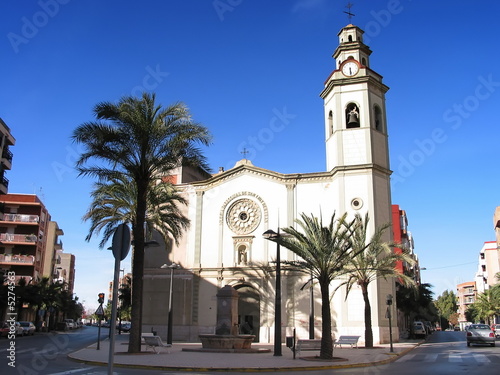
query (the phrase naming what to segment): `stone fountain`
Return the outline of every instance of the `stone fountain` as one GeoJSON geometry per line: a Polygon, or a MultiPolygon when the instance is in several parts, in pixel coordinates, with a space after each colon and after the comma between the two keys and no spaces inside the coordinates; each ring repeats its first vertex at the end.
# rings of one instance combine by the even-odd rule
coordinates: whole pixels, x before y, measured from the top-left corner
{"type": "Polygon", "coordinates": [[[239,352],[258,353],[271,351],[267,349],[253,349],[251,345],[256,335],[243,335],[238,333],[238,292],[232,287],[227,285],[221,288],[217,294],[217,320],[215,334],[204,334],[199,336],[202,345],[202,349],[182,349],[185,351],[199,351],[226,352],[230,353],[239,352]]]}

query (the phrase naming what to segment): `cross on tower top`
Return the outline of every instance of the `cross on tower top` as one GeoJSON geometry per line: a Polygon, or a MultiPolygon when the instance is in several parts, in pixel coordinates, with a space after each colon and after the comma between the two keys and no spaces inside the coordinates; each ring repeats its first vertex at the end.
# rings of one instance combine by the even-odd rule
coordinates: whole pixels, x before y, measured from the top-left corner
{"type": "Polygon", "coordinates": [[[243,154],[245,159],[247,159],[246,156],[249,152],[246,148],[243,148],[243,151],[241,151],[241,154],[243,154]]]}
{"type": "Polygon", "coordinates": [[[348,16],[349,23],[351,23],[353,15],[354,16],[356,15],[351,12],[351,9],[354,4],[353,4],[349,2],[346,6],[347,9],[348,7],[348,11],[344,11],[348,16]]]}

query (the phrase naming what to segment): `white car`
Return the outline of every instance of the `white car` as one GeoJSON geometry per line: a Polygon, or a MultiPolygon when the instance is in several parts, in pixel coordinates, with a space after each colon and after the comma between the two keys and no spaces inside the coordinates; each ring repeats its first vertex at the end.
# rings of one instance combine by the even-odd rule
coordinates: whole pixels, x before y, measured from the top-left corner
{"type": "Polygon", "coordinates": [[[76,327],[75,323],[73,319],[65,319],[64,321],[66,324],[68,328],[69,329],[71,330],[76,328],[76,327]]]}
{"type": "Polygon", "coordinates": [[[23,335],[34,335],[35,331],[35,327],[33,323],[28,321],[20,321],[19,323],[23,330],[23,335]]]}
{"type": "Polygon", "coordinates": [[[471,346],[471,343],[478,344],[488,344],[494,347],[495,345],[495,334],[491,327],[486,324],[471,324],[468,329],[466,336],[467,342],[467,346],[471,346]]]}
{"type": "Polygon", "coordinates": [[[424,323],[419,321],[415,321],[413,324],[414,332],[415,337],[420,337],[424,338],[427,336],[427,332],[424,323]]]}

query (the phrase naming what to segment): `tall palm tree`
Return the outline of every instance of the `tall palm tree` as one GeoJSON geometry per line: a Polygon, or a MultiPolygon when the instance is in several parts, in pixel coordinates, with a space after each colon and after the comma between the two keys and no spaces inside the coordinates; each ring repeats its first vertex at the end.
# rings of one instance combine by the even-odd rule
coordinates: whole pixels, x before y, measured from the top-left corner
{"type": "Polygon", "coordinates": [[[145,232],[148,193],[154,181],[160,176],[165,176],[181,164],[208,169],[205,158],[197,145],[209,145],[211,138],[208,129],[200,124],[192,121],[189,111],[184,104],[176,103],[165,108],[156,104],[154,94],[144,93],[141,98],[131,97],[122,97],[118,103],[104,102],[97,104],[94,109],[95,121],[84,123],[74,130],[72,137],[75,142],[83,145],[86,149],[75,163],[80,175],[95,177],[101,182],[112,181],[120,176],[133,183],[136,190],[135,211],[132,224],[132,235],[134,242],[132,257],[132,272],[133,276],[132,295],[132,326],[128,352],[140,352],[141,346],[142,312],[142,299],[144,264],[145,232]]]}
{"type": "Polygon", "coordinates": [[[317,280],[320,287],[322,304],[321,312],[322,318],[322,332],[320,358],[331,359],[333,355],[333,343],[331,329],[330,284],[338,275],[342,273],[351,256],[351,242],[349,238],[349,226],[344,224],[346,215],[342,216],[339,220],[335,220],[335,214],[333,214],[328,225],[324,227],[322,219],[302,213],[301,218],[296,220],[301,231],[291,227],[281,229],[286,235],[277,236],[274,240],[297,255],[299,259],[295,261],[283,261],[285,267],[293,271],[305,274],[317,280]]]}
{"type": "Polygon", "coordinates": [[[368,288],[370,283],[380,278],[386,279],[391,278],[397,278],[400,284],[407,286],[415,285],[414,279],[400,272],[395,266],[397,261],[402,261],[411,265],[415,263],[413,259],[404,249],[401,253],[395,253],[392,248],[402,246],[391,242],[385,242],[383,239],[385,232],[390,227],[389,223],[376,228],[374,233],[371,238],[367,238],[368,232],[369,216],[367,212],[364,219],[358,214],[355,215],[355,226],[350,226],[353,255],[351,260],[345,269],[346,280],[336,288],[346,285],[346,298],[354,285],[359,285],[361,290],[365,306],[364,309],[365,333],[365,347],[369,348],[373,348],[373,335],[371,315],[371,306],[368,293],[368,288]]]}

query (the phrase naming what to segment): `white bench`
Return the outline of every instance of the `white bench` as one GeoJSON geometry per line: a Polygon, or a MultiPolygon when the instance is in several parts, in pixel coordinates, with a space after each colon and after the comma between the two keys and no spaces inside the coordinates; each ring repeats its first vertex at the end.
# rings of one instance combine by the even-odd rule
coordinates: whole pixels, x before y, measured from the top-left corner
{"type": "Polygon", "coordinates": [[[347,336],[343,335],[338,338],[338,339],[334,341],[333,345],[334,347],[338,345],[339,345],[341,348],[343,344],[346,345],[346,344],[351,345],[351,349],[352,348],[355,346],[357,349],[357,343],[360,337],[361,336],[347,336]]]}
{"type": "Polygon", "coordinates": [[[320,350],[321,348],[321,339],[298,339],[297,342],[295,350],[297,354],[301,352],[301,351],[314,350],[320,350]]]}
{"type": "MultiPolygon", "coordinates": [[[[165,348],[172,347],[170,346],[172,345],[163,343],[160,337],[156,336],[151,333],[144,333],[143,332],[142,337],[147,348],[151,348],[157,354],[159,354],[161,350],[159,349],[162,347],[167,347],[165,348]]],[[[168,349],[167,352],[168,354],[168,349]]]]}

